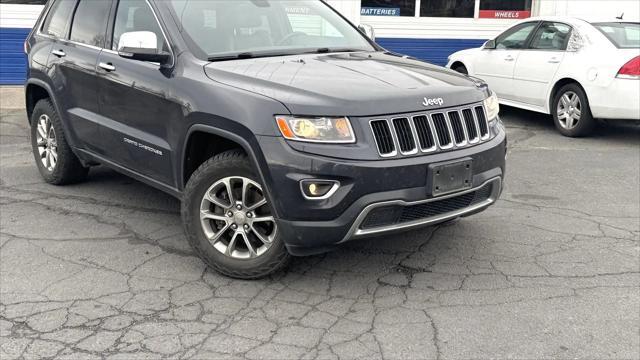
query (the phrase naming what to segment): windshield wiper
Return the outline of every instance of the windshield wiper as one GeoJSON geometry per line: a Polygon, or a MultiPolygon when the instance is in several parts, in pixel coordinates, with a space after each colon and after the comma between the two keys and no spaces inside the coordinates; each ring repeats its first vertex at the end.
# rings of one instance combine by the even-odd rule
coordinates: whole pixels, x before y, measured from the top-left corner
{"type": "Polygon", "coordinates": [[[323,54],[327,53],[344,52],[356,52],[367,51],[362,49],[344,48],[336,48],[322,47],[311,51],[307,51],[273,52],[248,52],[236,53],[224,55],[209,56],[207,60],[212,62],[217,61],[224,61],[240,59],[245,59],[262,58],[269,57],[286,56],[302,54],[311,54],[316,53],[323,54]]]}
{"type": "Polygon", "coordinates": [[[241,59],[250,59],[259,58],[274,57],[283,56],[294,55],[294,53],[286,52],[244,52],[240,53],[236,53],[227,55],[222,55],[212,56],[208,57],[208,61],[221,61],[241,59]]]}
{"type": "Polygon", "coordinates": [[[259,57],[261,56],[257,56],[253,53],[249,52],[242,52],[244,53],[240,53],[228,55],[212,56],[208,57],[208,61],[222,61],[226,60],[243,59],[247,59],[259,57]]]}
{"type": "Polygon", "coordinates": [[[366,51],[361,49],[343,48],[337,48],[321,47],[312,52],[314,53],[318,53],[323,54],[321,53],[340,52],[355,52],[366,51]]]}

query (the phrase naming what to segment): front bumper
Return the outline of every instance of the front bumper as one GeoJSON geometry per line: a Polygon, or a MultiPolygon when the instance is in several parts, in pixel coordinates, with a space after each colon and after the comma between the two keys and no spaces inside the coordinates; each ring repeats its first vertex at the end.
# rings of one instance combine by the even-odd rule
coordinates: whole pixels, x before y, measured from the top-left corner
{"type": "Polygon", "coordinates": [[[472,147],[428,155],[394,159],[369,161],[337,159],[309,154],[295,150],[280,137],[258,137],[268,170],[265,179],[281,233],[289,252],[295,255],[308,255],[328,251],[348,240],[421,226],[430,225],[484,210],[496,201],[502,189],[502,181],[505,171],[506,137],[503,130],[494,139],[472,147]],[[400,223],[365,229],[360,227],[372,210],[392,205],[413,206],[452,198],[488,186],[490,190],[486,198],[430,216],[400,223]],[[429,164],[444,162],[469,157],[473,162],[473,174],[471,190],[434,198],[427,187],[429,164]],[[310,178],[337,180],[342,185],[330,198],[323,200],[310,200],[303,198],[298,181],[310,178]]]}

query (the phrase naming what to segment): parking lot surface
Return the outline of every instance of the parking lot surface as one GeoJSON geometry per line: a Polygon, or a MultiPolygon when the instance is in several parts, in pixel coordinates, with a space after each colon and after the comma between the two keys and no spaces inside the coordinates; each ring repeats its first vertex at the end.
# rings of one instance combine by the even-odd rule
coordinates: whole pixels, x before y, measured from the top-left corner
{"type": "Polygon", "coordinates": [[[259,281],[236,281],[211,272],[191,251],[182,232],[178,200],[105,168],[92,169],[89,182],[59,188],[44,184],[37,172],[30,150],[26,116],[22,110],[2,110],[0,131],[0,358],[152,359],[162,357],[195,359],[240,358],[370,359],[421,358],[638,358],[640,353],[640,126],[617,124],[601,130],[595,138],[569,139],[557,134],[549,117],[507,108],[502,110],[510,141],[506,187],[501,201],[485,212],[448,225],[351,243],[330,254],[296,259],[288,271],[259,281]]]}

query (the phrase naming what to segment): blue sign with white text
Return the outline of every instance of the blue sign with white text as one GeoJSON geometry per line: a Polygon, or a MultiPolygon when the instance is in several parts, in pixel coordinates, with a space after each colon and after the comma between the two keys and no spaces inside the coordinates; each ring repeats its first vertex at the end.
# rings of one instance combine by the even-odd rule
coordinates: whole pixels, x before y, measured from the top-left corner
{"type": "Polygon", "coordinates": [[[362,7],[361,10],[361,15],[364,16],[400,16],[400,8],[391,8],[369,7],[362,7]]]}

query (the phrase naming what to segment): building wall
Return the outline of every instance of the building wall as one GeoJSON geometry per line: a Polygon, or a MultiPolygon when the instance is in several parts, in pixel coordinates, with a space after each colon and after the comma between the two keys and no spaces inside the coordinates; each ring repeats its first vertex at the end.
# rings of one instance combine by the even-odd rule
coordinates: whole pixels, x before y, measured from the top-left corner
{"type": "MultiPolygon", "coordinates": [[[[504,19],[481,19],[477,17],[478,9],[475,18],[434,18],[375,16],[360,16],[360,0],[327,0],[329,4],[355,24],[362,23],[372,25],[375,29],[378,43],[389,50],[419,58],[440,65],[445,65],[448,55],[459,50],[479,46],[486,40],[494,37],[516,21],[504,19]]],[[[23,51],[23,42],[42,9],[42,5],[28,5],[0,4],[0,84],[23,84],[25,77],[26,60],[23,51]]],[[[610,19],[625,12],[625,20],[637,20],[640,15],[640,0],[533,0],[532,15],[561,15],[578,16],[590,18],[597,17],[610,19]]]]}
{"type": "Polygon", "coordinates": [[[612,19],[624,13],[624,20],[640,21],[640,1],[636,0],[583,0],[579,1],[575,0],[548,0],[540,3],[538,13],[541,15],[557,15],[561,16],[566,15],[578,17],[591,18],[612,19]]]}
{"type": "MultiPolygon", "coordinates": [[[[476,3],[475,18],[432,18],[410,17],[380,16],[362,16],[360,21],[373,26],[376,32],[377,42],[388,49],[409,55],[440,65],[445,65],[450,54],[463,49],[480,46],[487,40],[493,38],[520,19],[488,19],[478,18],[479,10],[476,3]]],[[[532,16],[569,16],[582,17],[586,19],[599,19],[612,20],[624,12],[624,20],[638,21],[640,16],[640,0],[532,0],[532,16]]]]}
{"type": "Polygon", "coordinates": [[[372,25],[376,33],[376,41],[382,46],[390,50],[415,57],[439,65],[445,65],[449,55],[457,51],[480,46],[487,40],[495,36],[515,22],[515,20],[489,19],[430,18],[386,17],[362,16],[361,23],[372,25]]]}
{"type": "Polygon", "coordinates": [[[26,60],[23,48],[23,43],[38,17],[43,7],[40,5],[28,5],[0,4],[0,85],[15,84],[23,84],[26,76],[26,60]]]}

